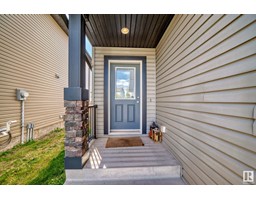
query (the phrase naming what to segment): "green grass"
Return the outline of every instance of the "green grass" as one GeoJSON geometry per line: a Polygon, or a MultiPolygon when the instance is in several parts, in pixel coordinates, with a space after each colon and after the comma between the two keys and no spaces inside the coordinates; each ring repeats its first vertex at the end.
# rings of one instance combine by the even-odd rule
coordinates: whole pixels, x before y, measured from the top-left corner
{"type": "Polygon", "coordinates": [[[18,145],[11,149],[7,151],[0,153],[0,184],[4,185],[62,185],[65,181],[64,158],[64,131],[61,129],[56,129],[46,136],[40,140],[36,141],[29,142],[23,145],[18,145]]]}

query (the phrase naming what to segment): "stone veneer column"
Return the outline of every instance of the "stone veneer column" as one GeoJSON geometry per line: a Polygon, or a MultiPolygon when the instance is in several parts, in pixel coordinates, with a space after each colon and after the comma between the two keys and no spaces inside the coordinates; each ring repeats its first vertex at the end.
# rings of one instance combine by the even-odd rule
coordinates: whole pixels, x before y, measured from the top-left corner
{"type": "Polygon", "coordinates": [[[83,165],[82,158],[85,153],[88,149],[88,143],[87,145],[88,137],[87,131],[88,123],[87,125],[88,113],[88,101],[64,101],[64,106],[66,107],[65,118],[65,133],[66,131],[65,140],[65,168],[68,169],[79,169],[83,168],[83,165]]]}

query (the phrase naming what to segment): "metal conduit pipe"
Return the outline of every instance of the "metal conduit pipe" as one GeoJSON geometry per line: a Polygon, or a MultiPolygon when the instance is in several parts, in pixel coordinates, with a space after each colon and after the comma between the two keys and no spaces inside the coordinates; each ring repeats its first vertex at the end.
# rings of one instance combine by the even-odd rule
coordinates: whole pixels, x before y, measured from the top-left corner
{"type": "Polygon", "coordinates": [[[24,131],[25,115],[25,101],[29,95],[29,93],[23,89],[16,89],[17,100],[21,101],[21,144],[24,144],[24,131]]]}
{"type": "Polygon", "coordinates": [[[11,141],[12,137],[11,133],[10,132],[11,128],[11,124],[17,122],[16,120],[12,120],[14,121],[9,121],[6,123],[6,127],[4,127],[0,128],[0,137],[1,135],[4,136],[8,136],[8,138],[3,142],[1,141],[0,145],[0,149],[7,146],[11,141]]]}
{"type": "Polygon", "coordinates": [[[25,114],[24,111],[25,113],[24,106],[24,100],[21,100],[21,142],[23,145],[24,141],[24,118],[25,114]]]}
{"type": "Polygon", "coordinates": [[[30,141],[34,140],[34,132],[33,134],[34,128],[34,124],[32,123],[28,123],[27,126],[27,142],[30,141]]]}

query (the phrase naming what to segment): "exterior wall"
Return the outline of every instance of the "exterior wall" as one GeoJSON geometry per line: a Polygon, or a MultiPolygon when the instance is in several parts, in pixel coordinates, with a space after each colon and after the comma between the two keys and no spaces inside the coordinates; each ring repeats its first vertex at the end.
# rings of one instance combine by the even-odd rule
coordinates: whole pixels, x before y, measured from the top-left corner
{"type": "Polygon", "coordinates": [[[94,51],[93,56],[94,56],[93,63],[93,73],[94,81],[93,79],[94,89],[94,103],[98,105],[97,112],[97,136],[103,136],[104,132],[104,94],[104,55],[113,56],[147,56],[147,133],[149,129],[149,125],[155,120],[156,107],[155,100],[155,87],[156,89],[155,71],[156,67],[155,62],[155,49],[133,48],[122,48],[94,47],[94,51]]]}
{"type": "Polygon", "coordinates": [[[183,177],[191,184],[243,184],[242,180],[243,170],[256,170],[256,90],[256,15],[176,15],[156,48],[156,59],[157,67],[156,71],[157,97],[157,123],[167,126],[167,131],[164,135],[164,143],[183,165],[183,177]]]}
{"type": "MultiPolygon", "coordinates": [[[[0,95],[0,127],[5,126],[5,122],[12,120],[17,120],[17,123],[13,124],[11,130],[14,141],[19,142],[21,132],[20,128],[21,114],[21,102],[16,100],[16,88],[25,88],[30,94],[28,98],[25,102],[25,127],[28,122],[33,122],[35,125],[35,132],[41,134],[46,127],[55,127],[54,124],[61,124],[63,127],[63,121],[59,116],[64,114],[63,88],[67,86],[68,82],[68,37],[50,15],[0,15],[0,95]],[[59,79],[55,78],[55,73],[59,74],[59,79]]],[[[25,132],[26,135],[26,127],[25,132]]]]}

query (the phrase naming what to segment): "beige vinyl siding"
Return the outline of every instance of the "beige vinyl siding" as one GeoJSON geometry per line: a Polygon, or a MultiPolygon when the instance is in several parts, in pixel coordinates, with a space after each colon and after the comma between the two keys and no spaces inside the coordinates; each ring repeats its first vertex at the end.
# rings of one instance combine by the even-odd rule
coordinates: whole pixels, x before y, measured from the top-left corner
{"type": "Polygon", "coordinates": [[[166,126],[167,131],[164,135],[164,143],[173,154],[181,161],[183,168],[183,177],[191,184],[243,184],[242,180],[243,170],[256,170],[256,61],[256,15],[175,15],[167,30],[156,48],[156,116],[158,124],[166,126]]]}
{"type": "Polygon", "coordinates": [[[104,55],[113,56],[146,56],[147,62],[147,119],[147,133],[150,125],[154,120],[155,122],[156,106],[155,96],[156,84],[156,80],[155,73],[156,75],[155,53],[155,49],[137,48],[118,48],[114,47],[110,48],[106,47],[94,47],[94,54],[93,52],[94,57],[93,62],[94,84],[94,103],[98,105],[97,112],[97,132],[101,137],[104,133],[104,94],[104,55]]]}
{"type": "Polygon", "coordinates": [[[24,88],[29,92],[29,96],[25,103],[25,125],[29,122],[34,122],[36,130],[62,121],[59,116],[64,114],[63,95],[63,88],[67,86],[68,60],[68,37],[50,15],[0,15],[0,103],[0,127],[3,127],[8,120],[17,120],[12,129],[12,136],[16,137],[20,136],[21,102],[16,100],[16,88],[24,88]],[[55,73],[59,75],[59,79],[55,78],[55,73]]]}

